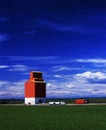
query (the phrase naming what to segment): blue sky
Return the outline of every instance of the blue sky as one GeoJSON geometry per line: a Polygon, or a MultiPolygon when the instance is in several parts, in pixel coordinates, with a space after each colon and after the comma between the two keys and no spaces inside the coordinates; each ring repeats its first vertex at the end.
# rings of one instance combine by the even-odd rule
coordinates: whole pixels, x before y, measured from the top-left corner
{"type": "Polygon", "coordinates": [[[29,71],[39,71],[43,72],[43,76],[47,84],[47,97],[84,97],[106,97],[106,4],[105,0],[98,1],[92,0],[44,0],[34,0],[0,0],[0,98],[20,98],[24,97],[24,84],[29,78],[29,71]]]}

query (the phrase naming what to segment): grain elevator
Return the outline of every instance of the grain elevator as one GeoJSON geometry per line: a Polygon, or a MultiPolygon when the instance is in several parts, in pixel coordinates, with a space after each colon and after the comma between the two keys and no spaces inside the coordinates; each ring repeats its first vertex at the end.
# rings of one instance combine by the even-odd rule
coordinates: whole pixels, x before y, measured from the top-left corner
{"type": "Polygon", "coordinates": [[[25,90],[25,104],[31,104],[32,105],[41,103],[45,103],[46,101],[46,84],[42,77],[42,72],[38,72],[32,71],[31,73],[30,71],[30,76],[29,80],[25,82],[25,88],[24,86],[25,90]]]}

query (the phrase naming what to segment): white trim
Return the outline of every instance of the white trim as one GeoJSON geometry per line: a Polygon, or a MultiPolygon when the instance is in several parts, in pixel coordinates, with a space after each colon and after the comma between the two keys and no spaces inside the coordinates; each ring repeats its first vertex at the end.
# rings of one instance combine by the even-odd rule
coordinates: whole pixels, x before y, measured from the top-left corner
{"type": "Polygon", "coordinates": [[[25,104],[30,105],[32,105],[42,103],[46,103],[46,98],[41,98],[43,97],[39,98],[25,98],[25,104]],[[41,100],[41,101],[40,102],[40,100],[41,100]]]}

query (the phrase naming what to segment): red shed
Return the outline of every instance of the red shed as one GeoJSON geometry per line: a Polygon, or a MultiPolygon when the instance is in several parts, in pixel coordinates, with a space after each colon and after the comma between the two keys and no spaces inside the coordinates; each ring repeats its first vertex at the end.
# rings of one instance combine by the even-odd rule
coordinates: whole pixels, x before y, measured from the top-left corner
{"type": "Polygon", "coordinates": [[[85,99],[76,99],[75,102],[77,104],[85,104],[89,102],[85,99]]]}
{"type": "Polygon", "coordinates": [[[33,104],[42,103],[46,102],[46,84],[43,79],[42,77],[42,73],[40,72],[36,72],[32,71],[31,73],[30,71],[30,79],[26,82],[25,83],[25,104],[33,104]]]}

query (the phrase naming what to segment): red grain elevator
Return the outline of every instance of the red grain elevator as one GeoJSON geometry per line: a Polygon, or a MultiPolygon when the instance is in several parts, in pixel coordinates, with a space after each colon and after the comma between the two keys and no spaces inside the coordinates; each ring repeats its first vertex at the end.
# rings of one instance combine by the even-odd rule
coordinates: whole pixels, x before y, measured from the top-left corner
{"type": "Polygon", "coordinates": [[[37,72],[33,71],[31,72],[30,73],[30,79],[29,80],[25,82],[25,104],[31,104],[32,105],[41,103],[45,103],[46,101],[46,84],[42,77],[42,72],[37,72]]]}

